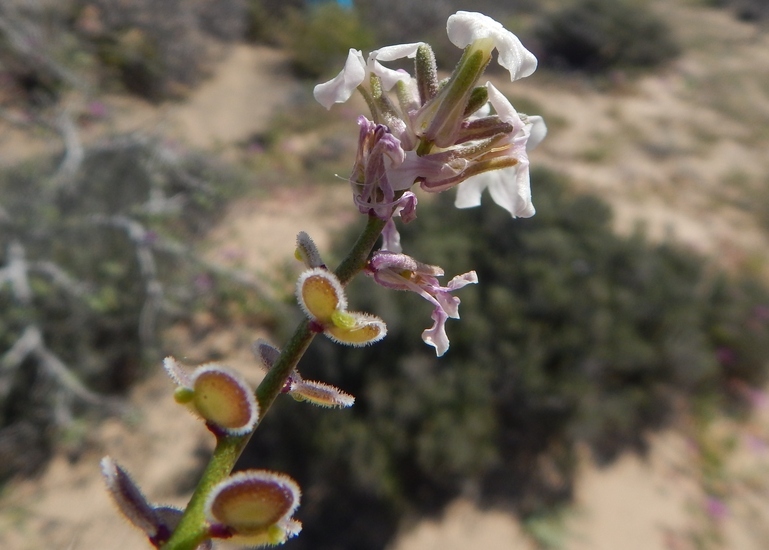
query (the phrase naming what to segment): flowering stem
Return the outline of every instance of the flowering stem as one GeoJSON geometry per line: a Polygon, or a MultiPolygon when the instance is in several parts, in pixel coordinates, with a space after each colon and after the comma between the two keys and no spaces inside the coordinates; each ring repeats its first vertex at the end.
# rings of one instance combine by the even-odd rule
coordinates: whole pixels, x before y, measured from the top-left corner
{"type": "MultiPolygon", "coordinates": [[[[169,541],[162,546],[162,550],[193,550],[208,537],[208,530],[204,514],[205,500],[212,488],[219,482],[229,476],[237,460],[256,429],[257,425],[251,433],[239,436],[222,434],[217,437],[216,447],[178,526],[169,541]]],[[[256,390],[256,396],[260,410],[260,422],[274,401],[310,344],[315,334],[309,327],[309,321],[303,320],[298,326],[275,363],[256,390]]],[[[385,221],[369,214],[367,224],[356,242],[336,270],[335,273],[343,285],[347,284],[353,277],[363,269],[370,253],[385,226],[385,221]]]]}

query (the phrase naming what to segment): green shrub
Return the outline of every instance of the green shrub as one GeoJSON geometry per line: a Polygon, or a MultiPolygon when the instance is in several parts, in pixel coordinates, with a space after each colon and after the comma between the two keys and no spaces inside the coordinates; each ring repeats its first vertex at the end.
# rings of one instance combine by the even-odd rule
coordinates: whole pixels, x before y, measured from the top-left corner
{"type": "Polygon", "coordinates": [[[542,60],[546,64],[554,67],[600,73],[618,69],[634,69],[655,67],[675,57],[680,52],[669,26],[649,9],[643,0],[575,0],[565,6],[544,16],[534,31],[540,43],[542,60]]]}
{"type": "Polygon", "coordinates": [[[348,294],[351,307],[381,315],[389,325],[386,341],[369,348],[350,350],[317,338],[299,368],[306,377],[327,381],[357,396],[353,409],[329,414],[283,398],[255,436],[258,454],[244,457],[242,465],[280,467],[298,479],[306,497],[300,517],[306,527],[293,548],[384,548],[404,513],[435,513],[452,497],[473,486],[485,503],[504,504],[528,516],[571,497],[578,442],[589,445],[599,459],[610,460],[624,449],[644,449],[644,434],[669,422],[673,404],[682,397],[727,396],[739,383],[760,384],[766,379],[766,359],[769,355],[769,292],[757,284],[712,273],[698,257],[676,246],[650,244],[640,235],[622,238],[612,233],[610,208],[596,197],[568,193],[560,177],[537,170],[532,176],[537,216],[517,221],[487,199],[479,209],[456,210],[448,193],[419,208],[418,218],[402,232],[405,251],[444,268],[449,277],[475,268],[481,283],[459,290],[461,320],[448,322],[451,349],[439,360],[420,338],[421,331],[430,325],[430,307],[414,295],[378,289],[370,279],[351,284],[348,294]]]}
{"type": "Polygon", "coordinates": [[[294,11],[288,19],[288,24],[285,30],[285,41],[291,56],[293,67],[301,77],[316,78],[322,75],[329,75],[341,70],[350,48],[368,51],[374,42],[374,34],[362,25],[355,11],[343,8],[332,2],[328,2],[303,12],[294,11]]]}
{"type": "Polygon", "coordinates": [[[76,388],[82,384],[100,396],[124,394],[141,373],[146,359],[156,362],[161,358],[159,332],[171,322],[188,318],[200,307],[226,318],[226,302],[220,298],[234,289],[220,271],[197,258],[190,245],[219,217],[224,201],[237,187],[235,174],[203,157],[180,154],[154,141],[127,137],[86,149],[81,168],[70,178],[59,177],[54,159],[40,159],[0,171],[0,366],[0,481],[13,474],[30,474],[42,465],[60,426],[68,424],[97,401],[106,406],[108,399],[85,395],[76,388]],[[33,346],[33,351],[21,352],[23,341],[33,346]],[[70,371],[66,376],[56,363],[70,371]]]}
{"type": "Polygon", "coordinates": [[[769,3],[765,0],[708,0],[705,4],[718,7],[726,7],[732,10],[737,18],[746,21],[760,21],[769,18],[769,3]]]}
{"type": "Polygon", "coordinates": [[[243,38],[246,34],[248,7],[246,0],[191,1],[185,0],[165,0],[161,2],[150,0],[79,0],[74,8],[76,28],[85,48],[93,51],[106,71],[105,79],[116,76],[126,90],[155,101],[184,95],[210,71],[214,53],[212,46],[218,41],[232,42],[243,38]]]}

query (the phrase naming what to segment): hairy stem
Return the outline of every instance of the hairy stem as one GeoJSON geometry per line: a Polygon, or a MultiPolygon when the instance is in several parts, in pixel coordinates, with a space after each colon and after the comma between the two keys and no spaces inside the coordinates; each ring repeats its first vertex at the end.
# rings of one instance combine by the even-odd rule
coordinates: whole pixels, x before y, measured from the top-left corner
{"type": "MultiPolygon", "coordinates": [[[[207,495],[216,484],[229,476],[237,460],[257,427],[251,433],[241,436],[223,435],[217,439],[216,447],[178,526],[169,541],[162,546],[162,550],[193,550],[208,537],[208,531],[204,513],[204,506],[207,495]]],[[[304,320],[299,324],[274,365],[256,389],[256,396],[260,409],[260,422],[284,386],[288,377],[295,368],[312,341],[314,334],[310,329],[308,320],[304,320]]],[[[367,223],[355,244],[334,272],[344,286],[364,267],[369,255],[384,227],[385,222],[370,214],[367,223]]]]}

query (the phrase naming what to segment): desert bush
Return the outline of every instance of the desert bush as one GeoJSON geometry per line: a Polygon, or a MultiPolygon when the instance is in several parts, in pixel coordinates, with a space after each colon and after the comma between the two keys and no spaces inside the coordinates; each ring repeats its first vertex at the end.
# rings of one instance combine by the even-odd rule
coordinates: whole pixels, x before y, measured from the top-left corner
{"type": "Polygon", "coordinates": [[[482,0],[474,2],[471,7],[458,0],[430,0],[416,3],[405,0],[374,0],[366,2],[361,2],[357,7],[360,11],[363,20],[375,30],[379,42],[385,44],[405,43],[419,41],[428,41],[434,46],[434,38],[439,38],[442,43],[446,42],[445,31],[447,17],[453,13],[462,9],[481,12],[500,21],[512,18],[515,14],[539,10],[539,3],[529,0],[510,0],[504,1],[482,0]],[[430,40],[425,39],[429,36],[430,40]]]}
{"type": "Polygon", "coordinates": [[[149,0],[67,0],[59,2],[29,2],[22,0],[10,0],[0,6],[0,77],[4,76],[17,88],[16,93],[35,92],[35,97],[56,95],[62,88],[75,88],[92,92],[101,87],[114,88],[117,83],[120,88],[152,100],[182,96],[202,80],[219,54],[221,43],[235,41],[244,38],[248,24],[248,0],[206,0],[153,2],[149,0]]]}
{"type": "Polygon", "coordinates": [[[156,140],[128,136],[85,149],[80,169],[66,178],[59,177],[56,159],[39,159],[0,171],[0,413],[0,480],[12,474],[30,474],[42,465],[60,427],[67,427],[86,411],[116,412],[120,407],[112,396],[122,395],[140,375],[146,360],[158,361],[162,345],[158,334],[171,322],[188,318],[201,306],[226,319],[227,306],[221,298],[239,287],[227,278],[227,274],[199,259],[190,244],[217,220],[225,200],[237,189],[239,179],[233,171],[202,156],[180,153],[156,140]]]}
{"type": "Polygon", "coordinates": [[[534,32],[540,43],[542,62],[554,67],[600,73],[618,69],[639,69],[655,67],[675,57],[679,50],[671,30],[664,20],[654,14],[644,0],[576,0],[542,17],[534,32]]]}
{"type": "Polygon", "coordinates": [[[450,275],[476,269],[480,284],[462,290],[461,321],[448,326],[452,349],[438,361],[417,335],[430,324],[430,308],[411,295],[380,292],[370,280],[352,283],[348,293],[352,307],[379,312],[388,324],[388,345],[351,351],[316,340],[301,365],[303,375],[323,379],[357,396],[356,406],[337,414],[316,413],[285,399],[254,436],[259,452],[243,458],[242,466],[279,466],[292,472],[304,489],[303,536],[289,543],[294,548],[384,548],[404,514],[438,512],[448,499],[466,490],[488,504],[501,504],[530,515],[572,496],[576,443],[587,444],[599,459],[610,460],[624,449],[644,449],[644,434],[671,421],[674,404],[685,398],[715,397],[725,403],[735,387],[765,382],[769,352],[769,291],[756,283],[713,272],[698,256],[670,244],[650,244],[640,234],[623,238],[612,233],[610,208],[596,197],[569,193],[561,177],[539,170],[532,177],[538,213],[534,218],[516,221],[489,201],[475,210],[455,210],[446,194],[420,208],[418,219],[402,231],[405,251],[418,257],[430,257],[450,275]]]}
{"type": "Polygon", "coordinates": [[[200,0],[193,1],[171,0],[160,2],[145,0],[118,1],[114,0],[81,0],[74,9],[77,28],[81,37],[87,40],[105,68],[114,72],[127,90],[153,100],[183,95],[206,75],[214,58],[213,39],[235,42],[245,35],[247,24],[247,0],[226,0],[222,1],[200,0]]]}
{"type": "Polygon", "coordinates": [[[473,2],[471,6],[460,0],[432,0],[415,3],[408,0],[373,0],[355,4],[364,22],[374,33],[379,44],[393,44],[423,41],[430,43],[440,66],[451,67],[459,58],[459,53],[456,47],[450,43],[446,35],[446,21],[448,16],[459,10],[478,11],[506,24],[507,27],[520,31],[520,15],[540,12],[541,8],[539,3],[531,0],[508,0],[504,1],[484,0],[473,2]]]}
{"type": "Polygon", "coordinates": [[[70,30],[67,21],[71,4],[67,2],[30,2],[22,0],[10,0],[0,3],[0,104],[7,107],[15,103],[25,106],[44,107],[56,102],[65,89],[86,89],[94,84],[94,80],[86,72],[91,65],[88,55],[82,55],[82,46],[70,30]]]}
{"type": "Polygon", "coordinates": [[[760,21],[769,18],[769,3],[765,0],[707,0],[706,4],[711,6],[728,8],[733,11],[736,17],[742,20],[749,21],[760,21]]]}
{"type": "Polygon", "coordinates": [[[368,50],[374,42],[375,35],[362,25],[356,11],[343,8],[334,3],[328,2],[302,12],[294,11],[289,14],[283,34],[285,42],[291,56],[293,67],[300,76],[312,78],[338,71],[343,64],[350,48],[368,50]]]}

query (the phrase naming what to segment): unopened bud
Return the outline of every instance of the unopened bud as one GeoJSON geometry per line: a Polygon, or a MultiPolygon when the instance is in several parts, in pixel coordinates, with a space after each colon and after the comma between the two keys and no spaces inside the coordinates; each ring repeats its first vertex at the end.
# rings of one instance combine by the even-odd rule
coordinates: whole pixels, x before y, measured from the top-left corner
{"type": "Polygon", "coordinates": [[[297,234],[297,246],[295,255],[307,268],[325,267],[319,251],[316,245],[306,232],[303,231],[297,234]]]}
{"type": "Polygon", "coordinates": [[[111,497],[122,513],[134,526],[140,529],[150,538],[155,537],[161,524],[161,520],[128,473],[111,458],[107,456],[101,460],[101,470],[111,497]]]}
{"type": "Polygon", "coordinates": [[[289,393],[298,401],[306,401],[322,407],[349,407],[354,404],[355,398],[348,394],[333,386],[319,382],[299,379],[292,384],[292,389],[289,393]]]}

